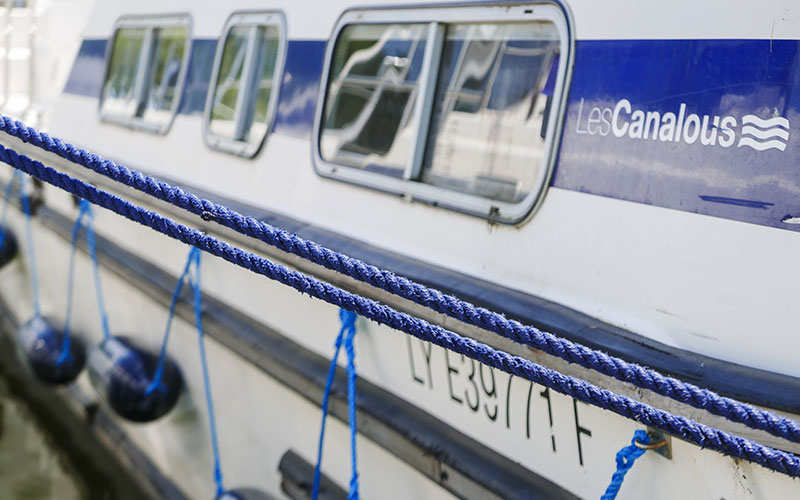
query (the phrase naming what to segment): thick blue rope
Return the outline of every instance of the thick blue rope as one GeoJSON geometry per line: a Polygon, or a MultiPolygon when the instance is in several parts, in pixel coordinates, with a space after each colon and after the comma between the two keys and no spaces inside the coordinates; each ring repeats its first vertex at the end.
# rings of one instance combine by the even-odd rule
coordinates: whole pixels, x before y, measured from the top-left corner
{"type": "Polygon", "coordinates": [[[615,500],[618,493],[621,487],[626,474],[632,467],[636,459],[642,456],[647,450],[641,448],[635,445],[637,442],[644,444],[649,444],[650,440],[646,431],[642,430],[636,430],[633,437],[630,445],[623,448],[616,454],[616,459],[617,469],[612,476],[611,482],[602,496],[600,500],[615,500]]]}
{"type": "Polygon", "coordinates": [[[223,485],[223,480],[214,409],[207,360],[204,343],[204,335],[202,319],[201,263],[201,251],[193,246],[188,257],[189,262],[194,262],[194,276],[192,280],[194,295],[194,311],[196,327],[198,332],[198,341],[203,377],[206,402],[214,460],[214,480],[216,488],[215,498],[221,497],[226,491],[223,485]]]}
{"type": "Polygon", "coordinates": [[[26,232],[26,236],[29,258],[31,287],[33,295],[33,300],[34,316],[37,317],[41,316],[41,306],[38,280],[38,276],[32,226],[32,209],[29,196],[26,191],[28,179],[25,179],[25,186],[20,185],[20,198],[23,211],[25,215],[26,232]]]}
{"type": "Polygon", "coordinates": [[[354,294],[231,245],[104,191],[0,145],[0,161],[136,222],[244,268],[289,286],[301,292],[356,313],[378,323],[406,333],[505,372],[547,387],[583,402],[608,410],[698,445],[737,458],[741,458],[794,477],[800,477],[800,459],[796,456],[661,410],[534,363],[529,360],[500,351],[369,299],[354,294]]]}
{"type": "Polygon", "coordinates": [[[71,237],[71,245],[68,274],[67,302],[64,329],[64,336],[61,353],[56,364],[60,365],[69,358],[69,349],[71,341],[71,320],[73,299],[75,259],[77,244],[81,228],[85,227],[90,257],[92,262],[96,296],[103,334],[105,339],[110,337],[107,314],[102,293],[93,227],[93,214],[90,202],[81,199],[79,203],[79,212],[76,218],[71,237]]]}
{"type": "Polygon", "coordinates": [[[176,306],[181,294],[184,282],[189,274],[190,268],[193,262],[192,251],[190,251],[189,257],[177,282],[171,301],[168,312],[167,320],[156,368],[151,382],[144,393],[148,395],[160,387],[163,373],[172,321],[174,317],[176,306]]]}
{"type": "Polygon", "coordinates": [[[358,477],[356,455],[356,435],[357,431],[356,418],[356,393],[355,388],[356,374],[354,362],[355,355],[353,342],[356,330],[355,323],[357,315],[345,309],[340,309],[341,328],[336,338],[334,353],[329,367],[321,405],[322,416],[312,491],[312,500],[317,500],[319,493],[324,440],[329,400],[340,351],[343,343],[348,357],[347,368],[348,414],[350,430],[351,452],[351,478],[349,489],[348,500],[355,500],[359,499],[358,486],[358,477]]]}
{"type": "Polygon", "coordinates": [[[581,366],[691,406],[791,441],[800,443],[800,424],[792,420],[738,401],[622,359],[506,318],[501,314],[478,307],[470,303],[334,251],[250,217],[244,216],[221,205],[202,199],[190,193],[38,131],[8,117],[0,117],[0,131],[147,194],[261,241],[274,247],[381,289],[466,323],[471,324],[581,366]]]}

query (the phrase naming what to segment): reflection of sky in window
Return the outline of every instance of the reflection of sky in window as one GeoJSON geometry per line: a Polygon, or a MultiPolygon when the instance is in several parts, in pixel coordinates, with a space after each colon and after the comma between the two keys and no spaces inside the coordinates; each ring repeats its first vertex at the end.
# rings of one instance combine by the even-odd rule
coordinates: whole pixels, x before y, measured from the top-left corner
{"type": "Polygon", "coordinates": [[[486,23],[450,25],[446,34],[421,179],[425,182],[454,190],[512,203],[521,201],[534,187],[543,159],[544,141],[542,132],[547,99],[538,99],[540,89],[550,79],[555,83],[559,46],[553,25],[549,23],[529,23],[514,25],[486,23]]]}

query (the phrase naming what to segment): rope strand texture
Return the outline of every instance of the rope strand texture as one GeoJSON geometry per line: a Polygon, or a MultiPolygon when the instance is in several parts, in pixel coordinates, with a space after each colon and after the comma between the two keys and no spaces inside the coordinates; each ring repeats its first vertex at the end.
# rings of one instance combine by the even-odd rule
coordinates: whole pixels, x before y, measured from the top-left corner
{"type": "Polygon", "coordinates": [[[4,116],[0,120],[0,131],[144,193],[203,217],[274,247],[421,305],[438,312],[573,363],[674,400],[796,443],[800,443],[800,424],[792,420],[738,401],[622,359],[506,318],[503,314],[490,311],[361,261],[347,256],[232,210],[106,159],[4,116]]]}
{"type": "Polygon", "coordinates": [[[196,247],[231,263],[289,286],[299,291],[387,326],[480,362],[486,365],[544,386],[588,404],[596,406],[678,437],[702,447],[759,464],[772,470],[794,477],[800,477],[800,457],[752,441],[661,410],[534,363],[529,360],[500,351],[427,322],[321,281],[236,247],[111,194],[0,145],[0,160],[37,178],[175,239],[196,247]]]}

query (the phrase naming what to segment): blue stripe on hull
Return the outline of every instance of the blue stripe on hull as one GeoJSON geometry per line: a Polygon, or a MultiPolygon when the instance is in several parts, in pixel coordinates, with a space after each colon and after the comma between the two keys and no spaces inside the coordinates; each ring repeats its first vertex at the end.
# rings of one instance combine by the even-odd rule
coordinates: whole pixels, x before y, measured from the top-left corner
{"type": "MultiPolygon", "coordinates": [[[[782,219],[800,216],[800,169],[796,168],[800,127],[800,88],[800,42],[783,40],[633,40],[625,41],[579,41],[576,45],[576,56],[558,165],[552,183],[556,187],[614,198],[785,229],[800,230],[800,226],[785,224],[782,219]],[[778,118],[776,123],[743,123],[748,115],[760,120],[778,118]],[[637,111],[641,112],[642,123],[637,124],[637,111]],[[788,127],[779,123],[785,117],[788,127]]],[[[310,137],[326,41],[293,40],[289,45],[273,131],[298,137],[310,137]]],[[[186,85],[179,110],[182,114],[203,113],[217,40],[194,40],[186,85]]],[[[64,92],[93,97],[100,95],[106,40],[84,40],[64,92]]]]}
{"type": "Polygon", "coordinates": [[[105,67],[105,55],[107,40],[103,39],[85,39],[82,43],[71,70],[64,88],[65,93],[95,98],[99,98],[105,67]]]}
{"type": "Polygon", "coordinates": [[[553,185],[561,188],[785,229],[800,229],[781,222],[787,216],[800,214],[800,170],[797,166],[800,123],[800,59],[800,42],[792,41],[742,40],[682,40],[674,41],[595,41],[578,43],[560,156],[553,185]],[[608,122],[621,100],[629,100],[631,109],[679,116],[683,106],[685,119],[694,113],[700,119],[702,136],[708,140],[716,132],[715,143],[704,145],[699,135],[692,143],[695,125],[683,129],[679,139],[663,140],[652,139],[656,122],[651,122],[648,138],[631,138],[631,115],[626,109],[619,113],[619,129],[628,124],[627,133],[617,138],[608,122]],[[789,120],[790,127],[755,127],[760,134],[788,136],[788,140],[774,136],[782,150],[771,148],[760,151],[739,141],[750,136],[760,148],[768,141],[744,132],[743,118],[750,114],[760,118],[783,117],[789,120]],[[722,127],[713,127],[715,118],[731,117],[736,124],[723,134],[722,127]],[[732,143],[725,148],[719,141],[732,135],[732,143]],[[707,117],[708,127],[701,127],[707,117]]]}

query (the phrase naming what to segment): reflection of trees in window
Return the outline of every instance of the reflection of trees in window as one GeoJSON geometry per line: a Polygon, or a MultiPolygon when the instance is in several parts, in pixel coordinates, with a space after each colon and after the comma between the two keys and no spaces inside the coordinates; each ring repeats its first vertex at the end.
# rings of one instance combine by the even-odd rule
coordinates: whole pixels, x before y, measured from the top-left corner
{"type": "Polygon", "coordinates": [[[163,28],[154,30],[153,53],[151,67],[151,78],[149,83],[146,87],[147,97],[145,106],[140,115],[144,114],[147,110],[168,112],[171,108],[174,100],[186,43],[186,34],[184,28],[163,28]]]}
{"type": "Polygon", "coordinates": [[[133,114],[136,103],[134,94],[136,79],[140,56],[146,33],[146,29],[120,29],[114,38],[103,95],[103,111],[119,114],[133,114]]]}
{"type": "Polygon", "coordinates": [[[339,36],[329,85],[324,128],[321,138],[321,153],[324,159],[357,167],[382,167],[384,172],[394,175],[401,175],[413,144],[413,132],[409,127],[414,109],[425,46],[426,25],[355,25],[346,27],[339,36]]]}
{"type": "Polygon", "coordinates": [[[209,132],[218,138],[259,145],[266,135],[270,117],[270,106],[274,83],[280,41],[278,27],[273,25],[248,25],[232,26],[226,36],[217,72],[214,90],[210,105],[209,132]]]}
{"type": "Polygon", "coordinates": [[[101,99],[101,111],[104,116],[140,123],[153,125],[157,128],[168,125],[177,102],[177,90],[179,85],[185,59],[188,30],[184,20],[180,20],[178,25],[170,26],[151,26],[119,28],[115,34],[101,99]]]}

